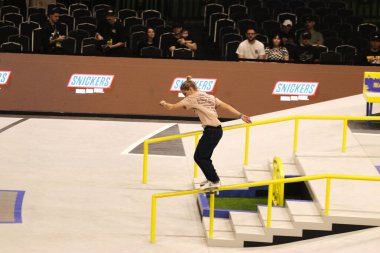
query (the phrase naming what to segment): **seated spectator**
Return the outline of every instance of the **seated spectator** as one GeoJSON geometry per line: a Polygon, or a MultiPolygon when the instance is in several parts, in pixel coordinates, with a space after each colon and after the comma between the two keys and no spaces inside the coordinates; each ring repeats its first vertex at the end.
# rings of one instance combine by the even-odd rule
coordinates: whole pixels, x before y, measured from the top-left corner
{"type": "Polygon", "coordinates": [[[177,39],[174,45],[172,44],[169,49],[170,51],[174,51],[175,49],[182,48],[186,48],[196,52],[197,48],[197,45],[191,37],[190,37],[188,29],[182,28],[179,39],[177,39]]]}
{"type": "Polygon", "coordinates": [[[289,61],[289,55],[288,51],[283,45],[281,38],[279,34],[275,34],[271,39],[269,42],[269,46],[265,49],[265,59],[272,61],[289,61]]]}
{"type": "Polygon", "coordinates": [[[253,28],[248,28],[246,32],[246,35],[247,39],[241,42],[238,47],[236,51],[236,53],[239,59],[265,59],[265,53],[264,44],[261,42],[255,39],[256,37],[256,30],[253,28]]]}
{"type": "Polygon", "coordinates": [[[296,62],[303,63],[312,63],[317,61],[318,59],[317,50],[316,52],[316,47],[313,46],[311,42],[311,34],[307,32],[303,32],[301,36],[302,41],[299,47],[297,48],[295,58],[296,62]]]}
{"type": "Polygon", "coordinates": [[[62,49],[62,43],[65,39],[64,32],[65,34],[65,29],[59,21],[60,14],[59,12],[59,8],[52,8],[49,13],[47,22],[42,26],[43,33],[42,36],[43,52],[48,53],[59,54],[63,52],[62,49]]]}
{"type": "Polygon", "coordinates": [[[282,24],[281,24],[279,36],[281,37],[283,45],[290,44],[296,44],[295,33],[294,35],[293,26],[293,22],[289,19],[285,19],[287,20],[284,20],[282,24]]]}
{"type": "Polygon", "coordinates": [[[365,55],[364,59],[365,63],[365,65],[380,65],[380,33],[378,32],[374,32],[376,33],[372,33],[370,37],[370,45],[364,55],[365,55]]]}
{"type": "Polygon", "coordinates": [[[167,48],[170,52],[175,51],[178,40],[180,40],[182,36],[182,32],[183,28],[181,24],[177,23],[175,23],[174,25],[173,23],[172,31],[173,35],[172,38],[169,39],[168,44],[168,48],[167,48]]]}
{"type": "MultiPolygon", "coordinates": [[[[311,34],[311,44],[314,45],[323,45],[324,41],[323,34],[315,30],[315,28],[316,22],[314,17],[312,16],[307,16],[306,19],[305,25],[306,31],[307,32],[311,34]]],[[[299,38],[299,44],[303,43],[302,42],[302,38],[299,38]]]]}
{"type": "Polygon", "coordinates": [[[98,42],[97,45],[100,50],[105,54],[103,55],[112,56],[123,56],[125,53],[125,43],[126,45],[125,31],[124,27],[121,22],[117,19],[113,10],[108,10],[106,14],[106,20],[100,23],[97,28],[95,38],[98,42]]]}
{"type": "Polygon", "coordinates": [[[155,36],[155,32],[153,28],[147,28],[146,35],[147,35],[146,40],[141,41],[138,46],[138,48],[140,53],[141,48],[145,47],[149,47],[152,46],[158,47],[158,44],[155,36]]]}

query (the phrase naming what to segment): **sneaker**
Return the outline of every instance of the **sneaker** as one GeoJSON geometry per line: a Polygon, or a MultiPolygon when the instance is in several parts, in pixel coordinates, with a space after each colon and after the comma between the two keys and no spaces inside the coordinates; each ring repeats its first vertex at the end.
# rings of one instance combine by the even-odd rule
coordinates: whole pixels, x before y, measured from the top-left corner
{"type": "Polygon", "coordinates": [[[207,183],[200,187],[200,189],[204,190],[205,189],[212,189],[220,187],[221,185],[220,181],[216,182],[214,182],[208,181],[207,183]]]}
{"type": "Polygon", "coordinates": [[[210,181],[206,180],[199,183],[200,188],[201,187],[202,187],[210,181]]]}

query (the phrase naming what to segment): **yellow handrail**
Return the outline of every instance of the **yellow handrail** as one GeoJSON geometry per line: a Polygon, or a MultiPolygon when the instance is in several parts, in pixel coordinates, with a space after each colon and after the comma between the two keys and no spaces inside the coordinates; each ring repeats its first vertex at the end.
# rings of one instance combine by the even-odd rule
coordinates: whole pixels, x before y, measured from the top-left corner
{"type": "MultiPolygon", "coordinates": [[[[347,125],[349,120],[368,121],[380,121],[380,116],[340,116],[308,115],[296,115],[292,116],[289,116],[277,118],[258,121],[253,122],[248,124],[243,124],[224,127],[223,128],[224,131],[237,129],[246,128],[245,147],[244,160],[244,164],[248,165],[249,141],[250,127],[255,126],[274,123],[292,120],[296,121],[295,122],[294,133],[293,152],[296,153],[298,146],[298,128],[299,120],[344,120],[343,128],[342,147],[342,152],[346,152],[347,125]]],[[[163,137],[144,140],[143,170],[143,184],[147,184],[148,162],[148,156],[149,144],[177,139],[182,138],[194,136],[196,137],[196,145],[197,143],[197,136],[201,135],[203,131],[197,131],[193,132],[186,133],[163,137]]],[[[194,177],[197,178],[197,166],[198,165],[194,164],[194,177]]]]}
{"type": "Polygon", "coordinates": [[[161,198],[179,196],[195,194],[202,193],[211,192],[210,203],[210,225],[209,238],[211,239],[213,236],[214,208],[214,198],[213,196],[215,191],[220,191],[244,188],[263,186],[269,186],[268,197],[267,222],[267,227],[270,227],[273,189],[273,185],[278,184],[282,184],[300,182],[314,180],[327,179],[326,185],[325,212],[325,216],[328,216],[328,212],[330,204],[330,187],[331,179],[357,180],[366,181],[380,181],[380,177],[370,176],[347,175],[333,174],[321,174],[319,175],[315,175],[282,179],[270,180],[258,182],[254,182],[234,185],[222,186],[217,189],[213,190],[205,190],[199,189],[179,191],[177,192],[160,193],[152,195],[151,224],[151,237],[150,239],[151,243],[155,243],[156,227],[156,217],[157,199],[161,198]]]}
{"type": "MultiPolygon", "coordinates": [[[[273,204],[277,206],[283,206],[284,204],[284,185],[283,183],[281,184],[274,184],[273,187],[273,204]]],[[[279,179],[284,179],[285,175],[281,158],[276,156],[273,160],[272,177],[274,180],[279,179]]]]}

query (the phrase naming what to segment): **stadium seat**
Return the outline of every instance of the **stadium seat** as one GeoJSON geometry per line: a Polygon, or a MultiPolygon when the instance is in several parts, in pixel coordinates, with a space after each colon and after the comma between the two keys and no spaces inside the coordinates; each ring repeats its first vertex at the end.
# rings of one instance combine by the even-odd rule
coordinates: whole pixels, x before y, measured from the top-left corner
{"type": "Polygon", "coordinates": [[[73,17],[69,15],[64,14],[60,16],[60,21],[61,23],[65,23],[67,26],[69,31],[74,30],[74,19],[73,17]]]}
{"type": "Polygon", "coordinates": [[[21,14],[25,17],[24,18],[28,17],[26,16],[27,8],[26,1],[24,0],[3,0],[3,6],[7,6],[10,5],[15,6],[21,11],[17,12],[21,14]]]}
{"type": "Polygon", "coordinates": [[[214,34],[215,26],[216,21],[220,19],[228,19],[228,15],[224,13],[214,13],[210,15],[209,25],[208,32],[210,38],[213,38],[214,34]]]}
{"type": "Polygon", "coordinates": [[[81,9],[87,9],[88,11],[88,6],[84,4],[78,3],[74,4],[71,4],[69,7],[69,14],[72,15],[74,14],[72,13],[76,10],[81,9]]]}
{"type": "Polygon", "coordinates": [[[224,13],[224,6],[219,4],[213,3],[209,3],[211,4],[207,4],[204,8],[204,19],[203,23],[204,27],[208,28],[209,27],[209,23],[211,14],[216,13],[224,13]]]}
{"type": "Polygon", "coordinates": [[[369,39],[371,34],[372,33],[378,31],[378,29],[377,25],[370,23],[363,23],[358,25],[357,30],[363,38],[369,39]]]}
{"type": "Polygon", "coordinates": [[[292,21],[294,27],[294,25],[298,23],[297,16],[295,14],[291,13],[284,12],[286,13],[281,13],[277,15],[277,21],[281,24],[286,20],[288,19],[292,21]]]}
{"type": "Polygon", "coordinates": [[[215,22],[215,25],[213,37],[213,42],[216,43],[217,43],[217,39],[219,38],[220,30],[221,28],[228,27],[235,27],[235,22],[233,20],[227,19],[220,19],[215,22]]]}
{"type": "Polygon", "coordinates": [[[91,11],[90,11],[86,9],[77,9],[73,11],[71,15],[75,18],[73,19],[76,19],[80,17],[87,17],[92,16],[92,15],[91,11]]]}
{"type": "Polygon", "coordinates": [[[229,61],[237,61],[238,59],[236,52],[237,49],[240,43],[240,41],[231,41],[227,43],[225,47],[224,60],[229,61]]]}
{"type": "Polygon", "coordinates": [[[125,18],[124,21],[125,31],[129,34],[130,27],[134,26],[135,25],[141,25],[143,24],[143,20],[141,18],[135,17],[128,17],[130,18],[125,18]]]}
{"type": "Polygon", "coordinates": [[[256,29],[257,32],[257,22],[251,19],[247,19],[245,20],[241,20],[237,22],[237,26],[240,31],[241,36],[242,35],[246,35],[245,34],[248,28],[252,27],[256,29]]]}
{"type": "Polygon", "coordinates": [[[262,30],[264,34],[270,37],[271,36],[274,34],[279,32],[280,30],[280,23],[274,20],[266,20],[262,22],[262,30]]]}
{"type": "Polygon", "coordinates": [[[2,52],[21,53],[23,50],[22,45],[18,43],[12,42],[6,42],[1,44],[0,48],[2,52]]]}
{"type": "Polygon", "coordinates": [[[224,36],[224,35],[229,34],[236,34],[240,36],[240,30],[238,28],[234,27],[224,27],[220,29],[219,37],[217,41],[217,45],[222,51],[222,55],[224,50],[223,46],[222,40],[224,36]]]}
{"type": "Polygon", "coordinates": [[[141,13],[141,17],[144,21],[150,18],[161,18],[161,13],[159,11],[155,10],[145,10],[141,13]]]}
{"type": "Polygon", "coordinates": [[[36,22],[40,24],[40,26],[43,26],[45,22],[46,24],[47,18],[48,17],[44,14],[38,13],[33,13],[35,14],[31,14],[28,19],[29,21],[36,22]]]}
{"type": "Polygon", "coordinates": [[[88,44],[90,45],[86,45],[82,46],[81,50],[81,54],[87,56],[100,56],[101,54],[101,52],[97,49],[96,45],[92,44],[88,44]]]}
{"type": "Polygon", "coordinates": [[[320,54],[319,63],[322,64],[341,64],[342,62],[342,57],[341,53],[333,51],[328,51],[330,52],[323,52],[320,54]]]}
{"type": "Polygon", "coordinates": [[[146,40],[146,35],[145,31],[138,31],[133,33],[132,33],[130,37],[129,44],[129,48],[132,49],[132,50],[135,55],[139,53],[138,50],[138,45],[144,40],[146,40]]]}
{"type": "Polygon", "coordinates": [[[37,53],[42,53],[43,51],[43,46],[42,42],[43,34],[42,28],[37,28],[33,30],[32,35],[32,52],[37,53]]]}
{"type": "Polygon", "coordinates": [[[183,48],[178,48],[180,49],[174,49],[176,50],[172,51],[171,57],[174,59],[193,59],[194,57],[194,52],[192,50],[183,48]]]}
{"type": "Polygon", "coordinates": [[[357,54],[357,50],[354,46],[348,45],[341,45],[336,47],[335,51],[342,54],[342,62],[345,64],[353,65],[355,62],[355,58],[357,54]]]}
{"type": "Polygon", "coordinates": [[[66,39],[62,41],[62,47],[64,54],[71,55],[72,55],[76,54],[77,46],[77,42],[75,38],[68,36],[70,37],[66,37],[66,39]]]}
{"type": "Polygon", "coordinates": [[[154,29],[158,26],[162,26],[162,25],[164,26],[165,25],[165,21],[161,18],[157,18],[153,17],[155,18],[149,18],[146,20],[145,21],[146,27],[150,27],[154,29]]]}
{"type": "Polygon", "coordinates": [[[172,27],[171,26],[163,25],[159,25],[161,26],[157,26],[154,30],[155,30],[155,36],[156,38],[160,38],[161,34],[166,33],[170,33],[172,31],[172,27]]]}
{"type": "Polygon", "coordinates": [[[22,35],[12,35],[8,37],[8,42],[13,42],[18,43],[22,45],[22,52],[30,52],[30,47],[31,43],[30,42],[30,38],[26,36],[22,35]]]}
{"type": "Polygon", "coordinates": [[[8,37],[12,35],[18,35],[19,33],[19,29],[15,27],[11,26],[5,26],[0,28],[0,44],[2,44],[6,42],[8,42],[8,37]]]}
{"type": "Polygon", "coordinates": [[[77,26],[77,30],[82,30],[87,31],[90,37],[94,37],[95,35],[96,29],[97,29],[96,25],[88,23],[81,23],[83,24],[78,24],[77,26]]]}
{"type": "Polygon", "coordinates": [[[133,34],[135,32],[146,32],[147,30],[147,26],[141,24],[137,24],[132,26],[129,28],[129,34],[133,34]]]}
{"type": "Polygon", "coordinates": [[[118,11],[118,18],[123,21],[125,18],[132,17],[138,17],[137,12],[135,10],[129,9],[123,9],[118,11]]]}
{"type": "Polygon", "coordinates": [[[0,20],[0,27],[8,26],[12,26],[15,27],[15,24],[13,22],[9,21],[0,20]]]}
{"type": "Polygon", "coordinates": [[[21,14],[15,13],[8,13],[4,15],[3,18],[4,21],[9,21],[14,23],[17,28],[23,21],[23,16],[21,14]]]}
{"type": "Polygon", "coordinates": [[[45,14],[46,16],[47,12],[46,14],[46,9],[38,7],[29,7],[27,11],[28,15],[27,13],[28,17],[32,14],[38,13],[45,14]]]}
{"type": "Polygon", "coordinates": [[[21,10],[17,7],[12,5],[3,5],[5,6],[1,7],[0,11],[1,15],[1,20],[3,20],[3,16],[6,14],[11,13],[16,13],[21,14],[20,11],[21,10]]]}
{"type": "Polygon", "coordinates": [[[89,16],[82,16],[84,17],[79,17],[75,19],[75,26],[80,25],[78,24],[89,23],[95,25],[97,25],[97,21],[95,17],[89,16]]]}
{"type": "Polygon", "coordinates": [[[81,49],[82,40],[89,37],[89,33],[87,31],[81,30],[71,30],[73,31],[69,31],[68,36],[74,38],[76,41],[75,45],[76,43],[75,53],[80,53],[81,49]]]}
{"type": "Polygon", "coordinates": [[[152,46],[150,47],[145,47],[140,50],[140,56],[147,58],[162,58],[162,50],[156,47],[152,46]]]}
{"type": "Polygon", "coordinates": [[[339,46],[343,44],[343,40],[341,38],[333,37],[325,37],[324,40],[324,45],[330,50],[328,51],[333,51],[335,50],[337,46],[339,46]]]}
{"type": "Polygon", "coordinates": [[[226,45],[230,42],[234,41],[238,41],[240,43],[243,39],[241,35],[234,33],[228,33],[230,34],[226,34],[223,36],[221,41],[222,57],[225,56],[226,49],[226,45]]]}
{"type": "Polygon", "coordinates": [[[248,9],[245,5],[237,4],[233,4],[228,7],[228,14],[230,18],[231,16],[232,15],[236,13],[246,13],[246,14],[248,13],[248,9]]]}

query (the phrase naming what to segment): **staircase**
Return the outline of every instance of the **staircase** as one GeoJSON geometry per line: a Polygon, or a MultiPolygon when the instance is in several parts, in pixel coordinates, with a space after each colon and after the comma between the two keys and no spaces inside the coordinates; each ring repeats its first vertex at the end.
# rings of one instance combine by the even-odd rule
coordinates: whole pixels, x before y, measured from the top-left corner
{"type": "MultiPolygon", "coordinates": [[[[229,211],[229,218],[215,218],[213,238],[209,238],[209,217],[203,217],[203,225],[209,246],[228,247],[261,246],[278,244],[301,240],[343,232],[358,230],[380,225],[380,210],[378,201],[365,197],[361,193],[366,192],[371,196],[380,196],[380,188],[378,182],[366,182],[338,180],[332,183],[330,210],[328,218],[324,214],[325,188],[325,180],[305,182],[312,197],[312,201],[286,199],[284,207],[272,206],[271,227],[267,228],[267,205],[258,205],[258,212],[238,211],[229,211]],[[351,198],[347,197],[346,192],[353,192],[351,198]]],[[[327,173],[336,174],[349,174],[379,176],[376,168],[367,157],[361,154],[351,154],[316,153],[312,154],[300,154],[288,159],[283,159],[283,165],[286,177],[327,173]]],[[[253,164],[243,167],[245,177],[247,182],[254,182],[272,179],[271,172],[271,161],[266,164],[253,164]]]]}

